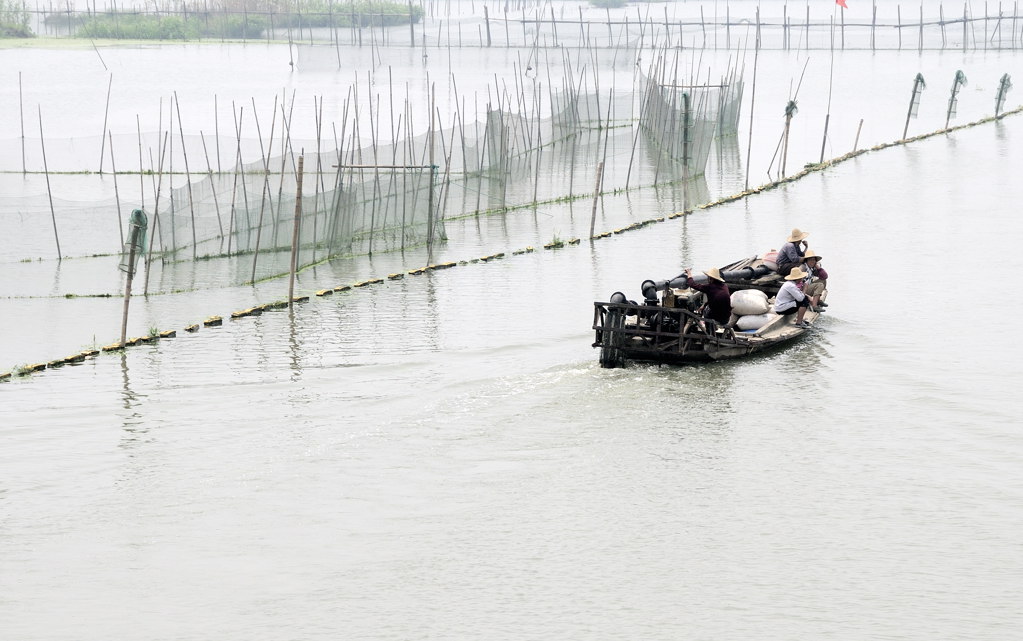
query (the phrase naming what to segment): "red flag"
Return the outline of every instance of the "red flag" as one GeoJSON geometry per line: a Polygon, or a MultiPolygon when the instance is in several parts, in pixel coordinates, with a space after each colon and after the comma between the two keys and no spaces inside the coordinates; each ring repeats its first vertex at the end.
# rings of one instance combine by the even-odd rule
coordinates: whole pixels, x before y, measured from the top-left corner
{"type": "Polygon", "coordinates": [[[836,0],[836,3],[844,9],[848,9],[846,2],[846,0],[836,0]]]}

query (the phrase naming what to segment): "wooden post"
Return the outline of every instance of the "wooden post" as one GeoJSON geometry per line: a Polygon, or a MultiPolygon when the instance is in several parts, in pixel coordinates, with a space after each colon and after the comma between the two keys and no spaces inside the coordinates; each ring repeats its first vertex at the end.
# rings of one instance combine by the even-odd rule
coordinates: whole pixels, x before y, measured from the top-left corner
{"type": "Polygon", "coordinates": [[[913,117],[915,109],[918,105],[919,93],[924,87],[924,80],[922,74],[918,73],[914,80],[913,91],[902,138],[904,141],[908,133],[908,128],[911,117],[913,117]]]}
{"type": "Polygon", "coordinates": [[[788,51],[789,47],[788,19],[787,14],[787,1],[783,7],[782,31],[783,39],[783,49],[788,51]]]}
{"type": "Polygon", "coordinates": [[[689,92],[682,92],[682,99],[683,103],[682,126],[683,164],[683,178],[687,180],[690,176],[691,152],[691,134],[690,132],[692,120],[691,115],[691,98],[689,92]]]}
{"type": "Polygon", "coordinates": [[[598,164],[597,169],[592,206],[590,232],[590,239],[594,238],[595,222],[598,199],[600,194],[604,162],[600,161],[598,164]]]}
{"type": "Polygon", "coordinates": [[[302,190],[304,159],[304,149],[298,159],[296,179],[297,183],[296,190],[296,201],[294,215],[294,222],[290,264],[290,272],[288,296],[289,307],[292,306],[294,299],[294,284],[297,267],[297,258],[299,239],[299,234],[302,206],[302,190]]]}
{"type": "Polygon", "coordinates": [[[845,25],[844,20],[845,11],[840,12],[841,16],[841,47],[844,51],[845,40],[844,42],[844,29],[845,25]]]}
{"type": "Polygon", "coordinates": [[[703,41],[702,48],[706,50],[706,28],[704,14],[703,6],[702,3],[700,8],[701,14],[701,28],[703,36],[703,41]]]}
{"type": "Polygon", "coordinates": [[[1017,28],[1016,29],[1017,21],[1018,5],[1018,1],[1014,2],[1013,15],[1013,22],[1011,44],[1011,49],[1015,49],[1016,38],[1017,28]]]}
{"type": "Polygon", "coordinates": [[[488,8],[485,4],[483,7],[484,11],[484,16],[485,24],[487,39],[487,47],[492,47],[492,42],[491,31],[489,21],[489,12],[488,8]]]}
{"type": "Polygon", "coordinates": [[[901,50],[902,46],[902,32],[901,9],[901,5],[897,5],[897,13],[898,25],[897,29],[898,35],[898,49],[901,50]]]}
{"type": "Polygon", "coordinates": [[[810,50],[810,8],[808,3],[806,7],[806,16],[805,39],[805,44],[806,50],[810,50]]]}
{"type": "Polygon", "coordinates": [[[946,46],[947,42],[946,36],[944,15],[943,10],[943,4],[939,6],[939,23],[941,28],[942,40],[942,50],[944,50],[946,46]]]}
{"type": "Polygon", "coordinates": [[[967,49],[968,31],[968,4],[964,2],[963,23],[963,49],[964,53],[967,49]]]}
{"type": "Polygon", "coordinates": [[[113,147],[112,132],[107,132],[110,139],[112,172],[114,184],[116,209],[120,236],[120,244],[122,247],[124,242],[123,225],[121,219],[121,208],[120,204],[116,170],[113,147]]]}
{"type": "Polygon", "coordinates": [[[139,236],[144,233],[146,226],[146,217],[142,210],[137,209],[132,212],[129,233],[129,257],[126,266],[126,282],[123,308],[120,346],[124,348],[126,341],[126,331],[133,278],[135,273],[136,247],[141,246],[144,241],[140,240],[139,236]]]}
{"type": "Polygon", "coordinates": [[[194,203],[189,166],[187,159],[187,151],[184,138],[180,110],[180,103],[175,90],[174,95],[174,103],[176,108],[179,127],[179,133],[182,145],[182,152],[185,165],[186,184],[189,201],[190,214],[193,242],[193,259],[197,259],[197,240],[194,203]]]}
{"type": "MultiPolygon", "coordinates": [[[[748,137],[745,182],[744,190],[748,190],[749,186],[750,156],[751,157],[755,99],[756,93],[756,86],[759,51],[760,47],[759,32],[758,28],[758,36],[755,41],[755,54],[751,95],[750,108],[750,129],[748,137]]],[[[759,5],[756,12],[757,18],[757,23],[759,26],[759,5]]]]}
{"type": "Polygon", "coordinates": [[[134,270],[135,252],[135,242],[136,228],[132,226],[131,235],[129,260],[123,305],[122,324],[120,343],[122,349],[125,345],[126,339],[126,330],[134,270]]]}
{"type": "MultiPolygon", "coordinates": [[[[794,114],[792,109],[787,107],[785,116],[786,120],[783,139],[783,148],[781,170],[781,177],[784,178],[786,173],[787,157],[788,144],[791,120],[794,114]]],[[[791,101],[789,104],[792,105],[791,101]]]]}
{"type": "Polygon", "coordinates": [[[435,124],[434,115],[436,111],[435,102],[435,88],[432,84],[429,89],[431,105],[430,120],[428,137],[429,165],[428,205],[427,238],[428,262],[432,263],[433,257],[433,228],[435,189],[435,179],[437,167],[435,163],[435,124]]]}
{"type": "Polygon", "coordinates": [[[112,86],[112,73],[109,79],[104,118],[103,130],[101,133],[101,154],[99,166],[99,173],[103,174],[103,165],[108,118],[110,98],[112,86]]]}
{"type": "Polygon", "coordinates": [[[19,70],[19,110],[21,133],[21,146],[22,154],[23,174],[27,174],[25,143],[24,124],[23,101],[22,86],[21,73],[19,70]]]}
{"type": "MultiPolygon", "coordinates": [[[[159,227],[158,211],[159,205],[159,199],[162,187],[162,171],[165,151],[167,151],[167,139],[169,132],[164,132],[164,138],[159,147],[160,154],[159,161],[157,165],[158,169],[159,180],[156,185],[154,200],[153,219],[154,217],[154,229],[150,235],[149,246],[146,256],[146,269],[144,287],[144,295],[148,296],[148,292],[154,243],[159,227]]],[[[150,161],[151,166],[154,164],[151,156],[150,161]]]]}
{"type": "Polygon", "coordinates": [[[871,50],[875,50],[875,40],[876,18],[877,11],[876,0],[872,4],[872,11],[871,34],[870,38],[871,42],[871,50]]]}
{"type": "Polygon", "coordinates": [[[923,5],[921,2],[920,9],[920,17],[919,32],[918,51],[922,53],[923,47],[924,23],[923,9],[923,5]]]}
{"type": "Polygon", "coordinates": [[[48,167],[46,157],[41,112],[41,105],[39,108],[40,141],[46,181],[52,221],[56,245],[58,256],[58,260],[62,260],[62,256],[56,222],[51,189],[48,172],[48,167]]]}
{"type": "Polygon", "coordinates": [[[864,120],[861,118],[858,126],[853,149],[854,153],[858,148],[858,141],[864,120]]]}

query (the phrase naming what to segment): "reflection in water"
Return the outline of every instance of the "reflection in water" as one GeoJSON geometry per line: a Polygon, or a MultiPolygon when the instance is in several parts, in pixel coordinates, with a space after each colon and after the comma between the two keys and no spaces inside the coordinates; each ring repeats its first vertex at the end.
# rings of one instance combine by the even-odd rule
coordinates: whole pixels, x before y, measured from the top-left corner
{"type": "Polygon", "coordinates": [[[119,354],[122,383],[121,396],[122,406],[125,411],[122,417],[122,427],[124,434],[122,438],[121,447],[125,447],[134,443],[143,435],[149,431],[142,412],[138,409],[142,404],[140,396],[133,390],[127,352],[123,350],[119,354]]]}
{"type": "Polygon", "coordinates": [[[717,174],[715,177],[718,183],[727,184],[737,182],[738,178],[744,175],[744,171],[739,142],[737,135],[715,137],[715,154],[717,174]]]}
{"type": "Polygon", "coordinates": [[[296,304],[292,301],[288,307],[288,314],[287,325],[289,352],[289,363],[291,371],[291,375],[290,380],[294,383],[302,379],[302,342],[300,338],[300,334],[296,325],[296,304]]]}

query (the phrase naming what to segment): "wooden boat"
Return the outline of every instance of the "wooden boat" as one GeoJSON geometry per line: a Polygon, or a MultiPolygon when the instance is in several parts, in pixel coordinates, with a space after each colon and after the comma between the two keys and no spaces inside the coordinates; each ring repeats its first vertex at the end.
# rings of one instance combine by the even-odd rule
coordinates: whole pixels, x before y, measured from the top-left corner
{"type": "MultiPolygon", "coordinates": [[[[606,368],[620,367],[631,361],[677,364],[707,362],[747,356],[792,341],[809,331],[795,324],[795,315],[777,316],[758,329],[743,331],[703,317],[699,311],[705,297],[702,293],[688,288],[685,274],[668,281],[646,281],[640,286],[645,300],[641,303],[628,300],[624,294],[617,292],[606,302],[595,302],[593,328],[595,335],[594,347],[600,347],[600,365],[606,368]]],[[[760,257],[752,257],[721,267],[720,271],[731,292],[747,289],[759,289],[772,299],[785,281],[760,257]]],[[[819,316],[818,312],[807,310],[803,321],[812,326],[819,316]]],[[[692,277],[698,282],[706,282],[707,276],[701,273],[692,277]]]]}

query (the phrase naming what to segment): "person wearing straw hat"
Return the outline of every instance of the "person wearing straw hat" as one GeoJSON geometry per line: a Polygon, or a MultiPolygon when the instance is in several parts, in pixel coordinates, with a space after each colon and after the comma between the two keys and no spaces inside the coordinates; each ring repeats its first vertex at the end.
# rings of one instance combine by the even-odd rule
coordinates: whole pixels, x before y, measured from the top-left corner
{"type": "Polygon", "coordinates": [[[803,320],[810,303],[810,299],[798,286],[807,275],[799,266],[791,267],[790,273],[784,277],[785,281],[775,298],[774,309],[775,313],[783,316],[796,315],[795,322],[796,326],[802,328],[808,328],[809,324],[803,320]]]}
{"type": "Polygon", "coordinates": [[[807,274],[804,280],[803,293],[811,298],[811,307],[820,309],[827,306],[827,303],[820,300],[820,298],[827,286],[828,272],[819,264],[823,258],[812,250],[807,249],[802,259],[803,263],[802,269],[807,274]]]}
{"type": "Polygon", "coordinates": [[[805,239],[809,236],[809,232],[805,232],[795,227],[778,252],[776,261],[777,265],[777,272],[784,276],[790,274],[792,267],[796,267],[800,266],[802,258],[808,246],[805,239]]]}
{"type": "Polygon", "coordinates": [[[707,283],[703,284],[699,283],[692,278],[691,269],[686,269],[687,283],[688,287],[703,293],[707,296],[708,302],[704,310],[704,316],[710,318],[720,324],[725,325],[729,322],[731,315],[731,296],[730,291],[720,273],[719,268],[713,267],[703,272],[707,277],[707,283]]]}

